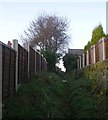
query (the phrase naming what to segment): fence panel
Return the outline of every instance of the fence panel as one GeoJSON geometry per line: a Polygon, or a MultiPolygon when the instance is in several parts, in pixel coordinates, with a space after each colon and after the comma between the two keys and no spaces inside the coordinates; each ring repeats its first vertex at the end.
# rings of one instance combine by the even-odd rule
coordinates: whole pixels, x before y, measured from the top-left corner
{"type": "Polygon", "coordinates": [[[86,62],[87,57],[86,59],[87,55],[85,53],[84,58],[84,64],[86,67],[87,64],[87,60],[86,62]]]}
{"type": "Polygon", "coordinates": [[[42,73],[44,71],[46,71],[46,64],[47,64],[45,60],[46,59],[41,56],[41,69],[42,73]]]}
{"type": "Polygon", "coordinates": [[[94,51],[92,45],[91,47],[91,62],[93,65],[94,61],[94,51]]]}
{"type": "Polygon", "coordinates": [[[40,72],[41,72],[41,57],[39,53],[37,51],[36,53],[36,67],[37,73],[40,72]]]}
{"type": "Polygon", "coordinates": [[[35,50],[34,49],[30,47],[29,54],[29,75],[35,75],[35,50]]]}
{"type": "Polygon", "coordinates": [[[22,83],[26,81],[28,77],[28,53],[22,46],[18,44],[18,84],[22,83]]]}
{"type": "Polygon", "coordinates": [[[106,38],[105,41],[105,59],[108,59],[108,38],[106,38]]]}
{"type": "Polygon", "coordinates": [[[99,43],[95,44],[95,59],[97,63],[99,60],[99,44],[97,44],[99,43]]]}
{"type": "Polygon", "coordinates": [[[25,82],[28,78],[28,75],[34,75],[34,74],[42,71],[46,71],[47,69],[47,63],[43,57],[37,52],[32,48],[30,47],[29,51],[29,55],[28,53],[23,47],[16,42],[18,44],[15,44],[14,49],[13,49],[1,42],[0,43],[0,49],[1,57],[0,55],[1,60],[1,64],[0,62],[1,68],[1,77],[2,91],[1,90],[2,96],[2,100],[4,101],[9,97],[15,94],[16,90],[17,90],[16,88],[17,84],[21,84],[21,83],[25,82]],[[18,67],[16,67],[17,65],[17,58],[18,60],[18,67]],[[18,79],[18,83],[17,82],[17,77],[18,79]],[[18,59],[17,56],[17,54],[18,55],[18,59]],[[29,67],[28,65],[29,62],[29,67]],[[18,69],[18,73],[17,71],[18,69]],[[28,72],[29,70],[29,74],[28,72]],[[19,49],[16,49],[17,48],[19,49]],[[18,51],[18,54],[17,53],[18,51]]]}
{"type": "Polygon", "coordinates": [[[15,94],[16,90],[17,90],[16,87],[17,85],[22,83],[26,81],[28,79],[28,75],[34,75],[39,72],[48,70],[47,69],[47,64],[44,58],[37,52],[32,48],[30,46],[29,50],[29,54],[21,45],[18,44],[18,41],[17,41],[13,49],[1,42],[0,45],[1,51],[0,49],[1,54],[0,59],[1,57],[1,64],[0,62],[1,67],[1,71],[2,87],[2,99],[3,101],[7,98],[15,94]],[[18,66],[17,63],[17,54],[18,56],[18,66]],[[18,79],[18,84],[17,81],[17,77],[18,79]],[[29,70],[29,74],[28,72],[29,70]]]}
{"type": "Polygon", "coordinates": [[[103,52],[102,41],[100,41],[99,44],[99,61],[102,60],[103,60],[103,52]]]}
{"type": "Polygon", "coordinates": [[[81,69],[83,66],[83,55],[81,55],[81,69]]]}
{"type": "Polygon", "coordinates": [[[15,72],[16,74],[15,69],[16,63],[15,65],[16,59],[16,52],[14,50],[3,44],[2,47],[2,98],[3,100],[12,95],[14,95],[15,91],[15,72]]]}

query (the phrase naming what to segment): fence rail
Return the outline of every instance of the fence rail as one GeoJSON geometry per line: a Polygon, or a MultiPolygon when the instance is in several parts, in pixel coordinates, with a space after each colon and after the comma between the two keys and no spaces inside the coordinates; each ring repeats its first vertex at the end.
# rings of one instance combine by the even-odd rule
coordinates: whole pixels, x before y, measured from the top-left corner
{"type": "Polygon", "coordinates": [[[0,88],[2,92],[2,100],[3,102],[9,97],[15,94],[16,91],[18,86],[26,81],[27,81],[28,77],[47,70],[47,63],[44,57],[42,57],[39,53],[29,46],[27,47],[30,49],[27,49],[23,47],[19,44],[17,40],[13,40],[13,48],[12,48],[5,44],[1,42],[0,43],[0,69],[1,67],[0,75],[2,87],[1,85],[0,88]]]}

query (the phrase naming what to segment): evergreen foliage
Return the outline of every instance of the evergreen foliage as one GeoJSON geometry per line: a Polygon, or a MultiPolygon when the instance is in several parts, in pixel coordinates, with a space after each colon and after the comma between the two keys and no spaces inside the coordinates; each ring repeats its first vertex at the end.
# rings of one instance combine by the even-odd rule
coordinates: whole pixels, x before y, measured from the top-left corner
{"type": "Polygon", "coordinates": [[[77,68],[77,62],[78,56],[76,55],[70,54],[66,54],[63,58],[64,65],[66,69],[66,72],[71,72],[69,71],[73,70],[77,68]]]}
{"type": "Polygon", "coordinates": [[[94,28],[92,32],[92,38],[91,39],[84,48],[84,52],[86,52],[91,46],[96,44],[102,37],[106,37],[106,35],[103,30],[103,28],[101,24],[100,24],[94,28]]]}

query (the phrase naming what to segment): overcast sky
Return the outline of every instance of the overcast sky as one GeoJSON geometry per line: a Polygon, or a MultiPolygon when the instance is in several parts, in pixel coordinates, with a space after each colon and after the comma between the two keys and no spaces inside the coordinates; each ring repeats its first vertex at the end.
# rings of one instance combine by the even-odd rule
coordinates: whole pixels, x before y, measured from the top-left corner
{"type": "Polygon", "coordinates": [[[65,2],[57,2],[57,0],[55,0],[52,2],[47,1],[43,0],[44,1],[40,0],[40,2],[36,2],[32,0],[28,2],[26,0],[21,2],[20,0],[16,2],[11,1],[11,2],[5,0],[2,2],[0,2],[0,41],[7,43],[8,41],[12,41],[12,39],[17,39],[20,41],[19,35],[23,34],[23,31],[28,27],[31,20],[38,17],[41,13],[45,11],[48,14],[55,14],[58,16],[63,17],[67,17],[70,22],[69,31],[70,37],[71,37],[69,45],[70,48],[83,49],[84,47],[91,38],[92,31],[98,24],[102,24],[103,28],[106,34],[106,1],[97,1],[97,0],[94,2],[91,0],[92,2],[79,1],[78,3],[78,0],[76,2],[67,0],[63,0],[65,2]]]}

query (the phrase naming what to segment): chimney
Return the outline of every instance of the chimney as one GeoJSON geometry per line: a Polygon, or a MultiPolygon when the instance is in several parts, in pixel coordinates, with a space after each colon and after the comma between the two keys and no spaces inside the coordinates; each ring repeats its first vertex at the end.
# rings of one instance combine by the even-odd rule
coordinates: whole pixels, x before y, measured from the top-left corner
{"type": "Polygon", "coordinates": [[[7,44],[9,47],[12,47],[12,44],[9,40],[7,44]]]}

